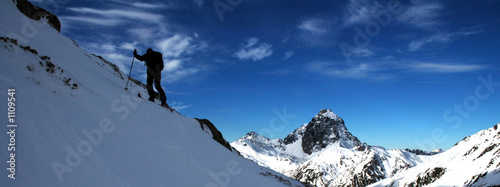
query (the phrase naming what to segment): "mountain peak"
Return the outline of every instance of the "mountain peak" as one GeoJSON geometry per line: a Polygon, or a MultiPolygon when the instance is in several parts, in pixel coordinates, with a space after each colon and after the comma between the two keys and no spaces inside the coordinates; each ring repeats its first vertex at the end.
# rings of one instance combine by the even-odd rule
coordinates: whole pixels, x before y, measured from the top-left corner
{"type": "Polygon", "coordinates": [[[239,139],[243,141],[248,140],[255,142],[267,142],[271,141],[270,139],[266,137],[261,135],[254,131],[252,131],[248,133],[243,137],[239,139]]]}
{"type": "Polygon", "coordinates": [[[245,135],[246,140],[247,139],[253,139],[259,137],[263,137],[263,136],[255,132],[256,131],[252,131],[250,132],[245,135]]]}
{"type": "Polygon", "coordinates": [[[329,145],[334,143],[338,143],[342,147],[347,148],[351,148],[360,143],[361,143],[358,139],[349,132],[345,126],[343,119],[336,115],[329,109],[323,109],[306,125],[302,138],[302,145],[304,153],[309,154],[321,150],[329,145]]]}
{"type": "Polygon", "coordinates": [[[329,118],[334,120],[338,120],[340,119],[341,121],[341,118],[337,115],[334,113],[333,113],[331,109],[322,109],[315,117],[315,118],[319,118],[324,117],[329,118]]]}

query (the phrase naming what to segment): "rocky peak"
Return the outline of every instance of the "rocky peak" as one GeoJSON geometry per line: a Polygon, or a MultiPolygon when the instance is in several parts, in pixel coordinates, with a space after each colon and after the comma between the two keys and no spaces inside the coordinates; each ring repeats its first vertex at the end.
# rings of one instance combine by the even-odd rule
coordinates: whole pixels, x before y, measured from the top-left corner
{"type": "Polygon", "coordinates": [[[241,139],[254,140],[265,140],[269,141],[270,139],[259,134],[253,131],[252,131],[248,133],[241,139]]]}
{"type": "Polygon", "coordinates": [[[30,18],[34,20],[38,20],[43,19],[50,25],[55,29],[60,32],[61,30],[61,24],[57,16],[42,8],[35,6],[28,1],[26,0],[13,0],[19,10],[25,15],[30,18]]]}
{"type": "Polygon", "coordinates": [[[358,139],[349,132],[345,126],[343,119],[336,115],[329,109],[322,109],[305,127],[302,138],[302,145],[304,153],[309,154],[320,150],[324,148],[333,143],[339,143],[339,145],[345,148],[352,148],[357,145],[361,143],[358,139]]]}
{"type": "Polygon", "coordinates": [[[285,138],[284,137],[283,142],[287,145],[293,143],[302,138],[303,134],[304,134],[305,128],[308,125],[306,124],[305,124],[300,127],[296,129],[285,138]]]}
{"type": "Polygon", "coordinates": [[[343,121],[339,116],[332,112],[332,110],[328,109],[323,109],[314,117],[319,119],[323,118],[327,118],[337,121],[342,121],[343,124],[343,121]]]}

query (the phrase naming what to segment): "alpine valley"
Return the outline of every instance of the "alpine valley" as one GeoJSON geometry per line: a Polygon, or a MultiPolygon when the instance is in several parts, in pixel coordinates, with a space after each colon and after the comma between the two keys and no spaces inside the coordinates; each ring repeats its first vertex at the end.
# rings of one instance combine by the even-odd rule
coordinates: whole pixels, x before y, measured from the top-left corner
{"type": "Polygon", "coordinates": [[[379,146],[372,146],[362,142],[348,131],[343,120],[329,109],[323,109],[308,123],[296,129],[283,139],[271,140],[254,132],[250,133],[230,144],[246,158],[254,161],[260,165],[267,167],[309,185],[316,186],[420,186],[429,185],[450,186],[476,185],[487,186],[500,185],[500,131],[498,124],[493,127],[466,138],[447,151],[437,150],[430,152],[418,150],[400,149],[388,150],[379,146]]]}

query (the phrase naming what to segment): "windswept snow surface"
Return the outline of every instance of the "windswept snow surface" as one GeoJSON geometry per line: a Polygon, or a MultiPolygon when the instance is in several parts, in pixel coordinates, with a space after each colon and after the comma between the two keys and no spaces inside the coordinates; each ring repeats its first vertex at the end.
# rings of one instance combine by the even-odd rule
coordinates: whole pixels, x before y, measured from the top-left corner
{"type": "Polygon", "coordinates": [[[0,43],[0,81],[2,96],[0,104],[2,108],[1,144],[0,155],[3,171],[0,177],[0,186],[295,186],[301,184],[271,170],[260,166],[229,151],[212,139],[211,134],[202,131],[197,120],[173,113],[155,104],[138,98],[137,93],[148,95],[144,89],[134,84],[129,84],[129,91],[125,90],[126,76],[101,60],[78,47],[73,41],[65,37],[42,21],[33,21],[19,12],[11,0],[0,0],[0,37],[4,38],[0,43]],[[15,151],[10,152],[7,148],[10,138],[5,134],[13,128],[7,128],[7,89],[15,89],[16,106],[15,151]],[[4,169],[9,167],[7,162],[10,153],[15,153],[15,180],[8,177],[11,172],[4,169]]]}

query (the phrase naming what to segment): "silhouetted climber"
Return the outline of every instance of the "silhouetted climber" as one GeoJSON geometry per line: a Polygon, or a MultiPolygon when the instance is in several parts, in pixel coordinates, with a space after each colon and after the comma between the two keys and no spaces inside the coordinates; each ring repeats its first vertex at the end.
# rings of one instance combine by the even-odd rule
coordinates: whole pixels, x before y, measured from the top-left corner
{"type": "Polygon", "coordinates": [[[161,71],[163,70],[164,66],[162,56],[162,54],[158,52],[154,51],[150,48],[148,48],[146,54],[145,54],[141,56],[137,54],[137,50],[135,49],[133,53],[135,58],[136,58],[141,61],[145,61],[147,68],[147,85],[146,87],[148,91],[149,97],[149,101],[155,102],[154,101],[154,97],[155,93],[153,89],[153,81],[157,91],[159,92],[160,96],[161,105],[167,107],[169,106],[166,103],[166,96],[162,88],[160,83],[161,81],[161,71]]]}

